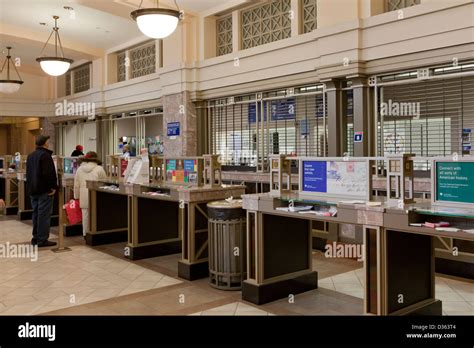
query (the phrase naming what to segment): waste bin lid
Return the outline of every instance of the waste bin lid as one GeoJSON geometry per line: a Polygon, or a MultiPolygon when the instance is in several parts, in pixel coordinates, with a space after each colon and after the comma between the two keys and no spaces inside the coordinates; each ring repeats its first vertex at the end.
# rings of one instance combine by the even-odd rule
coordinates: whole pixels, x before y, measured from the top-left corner
{"type": "Polygon", "coordinates": [[[221,209],[235,209],[242,208],[242,200],[240,199],[234,199],[236,200],[228,201],[227,200],[217,201],[211,202],[207,204],[208,208],[221,209]]]}

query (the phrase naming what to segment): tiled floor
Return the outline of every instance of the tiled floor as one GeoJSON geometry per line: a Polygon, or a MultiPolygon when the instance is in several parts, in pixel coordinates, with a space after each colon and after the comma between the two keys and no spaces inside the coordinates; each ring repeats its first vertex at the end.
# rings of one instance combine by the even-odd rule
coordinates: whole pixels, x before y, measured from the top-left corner
{"type": "MultiPolygon", "coordinates": [[[[436,291],[436,298],[443,302],[443,315],[474,315],[474,283],[470,283],[445,276],[437,275],[435,283],[436,291]]],[[[335,291],[359,298],[363,299],[364,283],[364,276],[362,268],[357,270],[344,273],[323,279],[319,280],[319,287],[335,291]]]]}
{"type": "MultiPolygon", "coordinates": [[[[36,314],[117,297],[125,295],[182,283],[181,281],[152,270],[137,265],[124,259],[120,259],[86,246],[82,244],[72,246],[72,252],[54,253],[49,249],[38,249],[38,261],[33,261],[29,258],[9,258],[0,260],[0,313],[5,315],[14,314],[36,314]]],[[[1,229],[0,242],[16,243],[30,239],[31,227],[26,224],[13,221],[1,221],[1,229]]],[[[54,236],[50,240],[56,240],[54,236]]]]}
{"type": "MultiPolygon", "coordinates": [[[[319,273],[319,289],[297,295],[291,299],[284,299],[260,306],[241,301],[240,291],[221,291],[210,287],[206,278],[192,282],[178,279],[177,272],[178,254],[142,260],[133,262],[123,258],[123,243],[102,246],[93,248],[85,246],[82,237],[68,237],[65,242],[72,248],[72,252],[56,253],[40,248],[38,262],[32,262],[28,259],[0,259],[0,315],[24,314],[71,315],[264,315],[363,315],[363,278],[362,263],[346,259],[325,259],[323,252],[313,251],[314,268],[319,273]]],[[[474,283],[437,275],[436,282],[437,297],[443,301],[444,315],[474,315],[474,283]]],[[[0,216],[0,243],[24,243],[30,239],[31,228],[28,224],[0,216]]]]}

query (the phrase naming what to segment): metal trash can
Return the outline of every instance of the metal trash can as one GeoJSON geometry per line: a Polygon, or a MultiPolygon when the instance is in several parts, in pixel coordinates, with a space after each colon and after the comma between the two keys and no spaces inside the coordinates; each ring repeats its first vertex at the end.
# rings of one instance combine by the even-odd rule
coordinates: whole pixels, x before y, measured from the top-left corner
{"type": "Polygon", "coordinates": [[[220,201],[212,202],[207,204],[208,211],[209,249],[209,263],[210,285],[216,288],[224,290],[240,290],[246,273],[246,214],[242,207],[242,200],[234,200],[232,201],[220,201]]]}

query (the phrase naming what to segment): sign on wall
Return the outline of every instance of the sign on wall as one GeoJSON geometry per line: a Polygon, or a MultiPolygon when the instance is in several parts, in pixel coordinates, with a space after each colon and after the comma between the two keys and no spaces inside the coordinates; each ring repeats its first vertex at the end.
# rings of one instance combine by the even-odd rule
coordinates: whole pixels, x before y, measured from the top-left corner
{"type": "Polygon", "coordinates": [[[167,135],[168,137],[172,137],[179,136],[180,134],[180,122],[173,122],[167,124],[167,135]]]}
{"type": "MultiPolygon", "coordinates": [[[[271,120],[273,121],[292,120],[296,118],[296,102],[294,98],[290,98],[288,99],[271,101],[270,106],[271,110],[271,120]]],[[[256,103],[250,103],[248,106],[248,123],[255,123],[257,118],[257,106],[258,108],[258,119],[260,123],[261,119],[261,102],[256,103]]],[[[267,104],[265,101],[264,106],[264,119],[266,122],[267,108],[267,104]]]]}
{"type": "Polygon", "coordinates": [[[358,143],[363,142],[363,132],[355,132],[354,135],[354,143],[358,143]]]}

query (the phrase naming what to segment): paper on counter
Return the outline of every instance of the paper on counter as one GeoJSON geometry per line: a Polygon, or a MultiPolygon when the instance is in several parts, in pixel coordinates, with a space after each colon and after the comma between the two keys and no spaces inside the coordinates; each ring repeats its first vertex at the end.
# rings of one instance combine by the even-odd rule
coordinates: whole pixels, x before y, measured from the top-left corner
{"type": "Polygon", "coordinates": [[[436,229],[437,231],[448,232],[457,232],[461,231],[461,229],[453,227],[437,227],[436,229]]]}
{"type": "Polygon", "coordinates": [[[382,204],[382,202],[367,202],[366,205],[370,207],[374,207],[381,206],[382,204]]]}
{"type": "Polygon", "coordinates": [[[312,209],[314,207],[310,206],[295,206],[293,207],[277,207],[276,210],[290,212],[295,212],[308,211],[312,209]]]}

